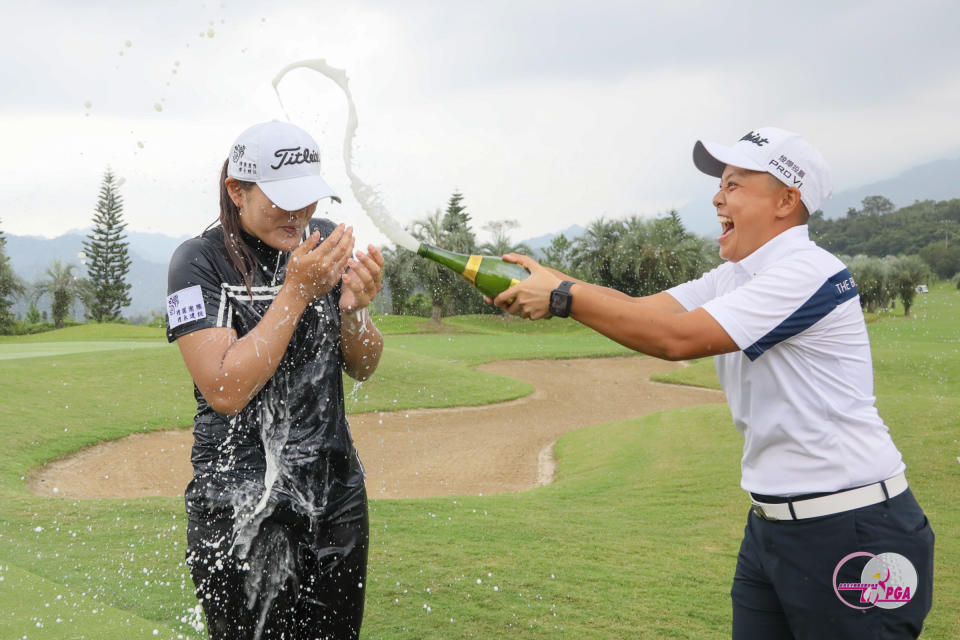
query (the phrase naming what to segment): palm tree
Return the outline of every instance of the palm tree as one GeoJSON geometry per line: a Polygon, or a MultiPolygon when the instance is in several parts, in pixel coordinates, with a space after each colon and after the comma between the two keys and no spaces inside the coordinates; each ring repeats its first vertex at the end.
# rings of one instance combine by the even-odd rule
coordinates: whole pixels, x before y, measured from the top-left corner
{"type": "Polygon", "coordinates": [[[384,272],[384,282],[389,293],[391,302],[391,313],[398,315],[405,313],[407,303],[417,283],[417,277],[414,271],[414,265],[419,260],[416,254],[398,245],[395,249],[384,249],[382,253],[385,261],[384,272]]]}
{"type": "Polygon", "coordinates": [[[575,245],[564,234],[560,234],[552,239],[550,245],[542,250],[543,258],[540,263],[545,266],[550,267],[571,275],[575,277],[580,277],[574,272],[572,264],[572,255],[575,245]]]}
{"type": "Polygon", "coordinates": [[[51,266],[45,272],[46,277],[37,283],[36,291],[39,295],[50,294],[52,301],[52,306],[51,310],[55,328],[62,328],[66,317],[72,304],[81,294],[80,285],[73,274],[74,264],[62,264],[60,260],[54,260],[51,266]]]}
{"type": "Polygon", "coordinates": [[[606,223],[602,219],[592,224],[585,235],[578,240],[576,257],[596,282],[634,296],[650,295],[699,276],[709,267],[703,240],[686,231],[675,211],[666,216],[654,219],[635,215],[625,220],[606,223]]]}
{"type": "Polygon", "coordinates": [[[519,227],[519,222],[515,220],[502,220],[489,222],[482,227],[491,233],[493,237],[492,241],[482,244],[480,247],[481,252],[495,256],[500,256],[510,253],[519,253],[529,255],[533,252],[528,246],[523,243],[513,243],[509,236],[509,231],[519,227]]]}
{"type": "Polygon", "coordinates": [[[880,308],[887,308],[890,298],[890,275],[888,265],[880,258],[858,255],[851,260],[848,266],[855,280],[862,307],[867,313],[874,313],[880,308]]]}
{"type": "Polygon", "coordinates": [[[924,284],[932,278],[932,273],[928,265],[917,255],[899,257],[893,264],[893,275],[892,279],[897,295],[903,304],[905,316],[910,316],[910,310],[918,285],[924,284]]]}
{"type": "MultiPolygon", "coordinates": [[[[443,314],[444,302],[450,297],[453,287],[455,275],[452,271],[432,261],[423,259],[413,262],[413,270],[423,283],[431,299],[432,306],[431,317],[431,322],[440,323],[443,314]]],[[[436,246],[443,247],[447,244],[447,232],[443,225],[444,214],[438,208],[435,212],[413,223],[412,234],[419,240],[436,246]]]]}
{"type": "Polygon", "coordinates": [[[624,231],[624,221],[616,220],[607,221],[602,217],[590,223],[584,234],[577,239],[572,256],[572,264],[575,270],[582,274],[584,279],[602,286],[614,286],[613,263],[619,241],[624,231]]]}

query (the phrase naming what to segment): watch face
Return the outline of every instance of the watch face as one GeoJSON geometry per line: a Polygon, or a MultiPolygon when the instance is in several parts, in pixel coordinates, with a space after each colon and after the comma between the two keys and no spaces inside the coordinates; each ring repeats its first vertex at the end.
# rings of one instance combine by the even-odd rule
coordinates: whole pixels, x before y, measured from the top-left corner
{"type": "Polygon", "coordinates": [[[562,317],[566,317],[568,314],[568,306],[569,294],[555,290],[551,292],[549,308],[551,315],[562,317]]]}

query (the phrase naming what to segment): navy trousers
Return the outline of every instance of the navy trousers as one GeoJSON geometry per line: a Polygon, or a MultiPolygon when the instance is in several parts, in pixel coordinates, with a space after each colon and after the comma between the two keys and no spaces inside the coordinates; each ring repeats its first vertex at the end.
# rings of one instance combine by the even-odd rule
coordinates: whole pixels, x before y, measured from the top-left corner
{"type": "MultiPolygon", "coordinates": [[[[767,521],[750,511],[740,550],[732,590],[734,640],[884,640],[917,638],[932,603],[934,534],[912,491],[908,490],[882,503],[834,515],[795,521],[767,521]],[[856,551],[870,554],[895,553],[906,557],[916,570],[917,584],[907,603],[895,608],[884,608],[859,601],[859,591],[837,591],[836,585],[860,583],[869,556],[864,555],[841,562],[856,551]]],[[[868,600],[877,600],[870,591],[868,600]]]]}

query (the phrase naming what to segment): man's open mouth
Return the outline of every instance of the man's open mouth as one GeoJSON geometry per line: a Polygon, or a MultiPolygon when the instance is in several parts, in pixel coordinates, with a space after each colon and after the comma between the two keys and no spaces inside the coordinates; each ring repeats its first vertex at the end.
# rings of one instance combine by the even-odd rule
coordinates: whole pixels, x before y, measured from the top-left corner
{"type": "Polygon", "coordinates": [[[721,225],[722,229],[722,233],[720,239],[726,236],[733,230],[734,226],[733,220],[728,217],[718,215],[718,221],[721,225]]]}

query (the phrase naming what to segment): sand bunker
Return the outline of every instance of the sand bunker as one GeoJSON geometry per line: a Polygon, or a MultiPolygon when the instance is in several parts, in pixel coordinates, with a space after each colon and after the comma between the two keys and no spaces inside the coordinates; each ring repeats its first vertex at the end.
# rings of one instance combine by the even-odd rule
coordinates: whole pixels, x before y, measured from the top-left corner
{"type": "MultiPolygon", "coordinates": [[[[722,392],[651,382],[649,376],[675,369],[683,365],[644,357],[563,360],[503,361],[482,365],[479,369],[531,383],[537,389],[530,396],[510,402],[476,407],[361,413],[348,416],[355,443],[367,473],[367,487],[370,498],[396,498],[515,492],[550,483],[553,473],[553,444],[560,435],[583,427],[673,408],[725,401],[722,392]]],[[[70,498],[181,496],[191,476],[190,453],[193,437],[189,428],[133,435],[97,445],[45,465],[28,476],[28,487],[37,494],[70,498]]]]}

